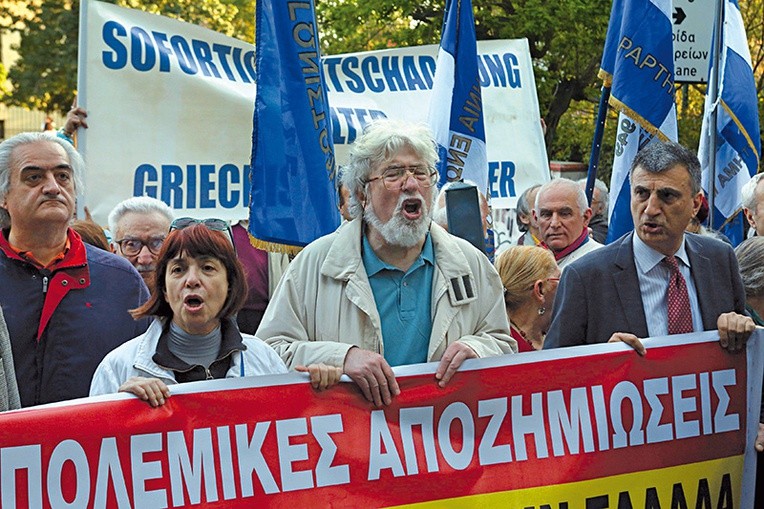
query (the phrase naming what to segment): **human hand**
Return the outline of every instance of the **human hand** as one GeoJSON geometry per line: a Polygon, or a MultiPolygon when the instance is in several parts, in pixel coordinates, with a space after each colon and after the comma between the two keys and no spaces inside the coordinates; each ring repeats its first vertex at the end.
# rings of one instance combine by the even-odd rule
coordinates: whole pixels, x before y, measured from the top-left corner
{"type": "Polygon", "coordinates": [[[72,137],[79,127],[88,128],[88,125],[86,120],[87,113],[84,109],[76,106],[74,103],[72,107],[67,114],[63,130],[65,135],[72,137]]]}
{"type": "Polygon", "coordinates": [[[720,315],[717,320],[717,326],[719,333],[721,346],[730,352],[734,352],[744,348],[747,340],[756,327],[751,317],[746,316],[733,312],[728,312],[720,315]]]}
{"type": "Polygon", "coordinates": [[[343,370],[360,388],[365,398],[376,406],[389,405],[393,397],[399,394],[400,390],[391,368],[382,356],[376,353],[353,346],[346,354],[343,370]]]}
{"type": "Polygon", "coordinates": [[[446,386],[454,374],[466,359],[478,357],[474,350],[467,345],[457,341],[449,345],[445,350],[435,374],[435,377],[438,382],[438,386],[442,388],[446,386]]]}
{"type": "Polygon", "coordinates": [[[294,367],[296,371],[309,373],[310,378],[310,382],[313,388],[319,391],[324,390],[338,383],[342,375],[342,369],[338,367],[330,366],[323,363],[311,364],[307,367],[302,365],[294,367]]]}
{"type": "Polygon", "coordinates": [[[161,380],[157,378],[137,377],[131,377],[119,387],[119,392],[127,392],[133,394],[142,400],[146,401],[153,407],[157,407],[163,405],[170,396],[170,392],[168,386],[161,380]]]}
{"type": "Polygon", "coordinates": [[[640,339],[634,335],[629,333],[616,332],[609,338],[608,343],[612,343],[621,342],[625,343],[632,347],[640,356],[644,356],[646,353],[646,349],[640,339]]]}

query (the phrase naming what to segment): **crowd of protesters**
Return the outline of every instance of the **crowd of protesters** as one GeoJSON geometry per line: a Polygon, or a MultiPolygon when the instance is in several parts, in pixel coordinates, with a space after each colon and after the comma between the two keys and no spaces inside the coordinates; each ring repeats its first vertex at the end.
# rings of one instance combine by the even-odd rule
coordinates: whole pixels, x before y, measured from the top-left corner
{"type": "MultiPolygon", "coordinates": [[[[328,389],[346,374],[372,405],[387,405],[401,392],[392,367],[434,361],[439,362],[433,382],[445,387],[465,360],[588,343],[625,342],[644,355],[646,337],[718,329],[721,348],[739,352],[764,314],[764,180],[757,174],[741,197],[753,236],[734,251],[729,244],[696,228],[704,219],[699,163],[694,153],[675,143],[651,143],[638,154],[630,172],[633,232],[603,247],[607,190],[600,182],[591,207],[580,184],[560,178],[531,188],[518,199],[518,217],[525,230],[517,245],[498,255],[495,265],[467,241],[449,234],[437,182],[437,150],[427,127],[388,120],[375,121],[356,140],[341,174],[343,224],[333,233],[311,243],[291,262],[251,247],[244,227],[215,219],[175,218],[172,210],[156,198],[127,198],[109,214],[108,237],[89,220],[71,223],[85,165],[71,142],[76,129],[87,126],[85,112],[75,107],[58,137],[42,133],[17,134],[0,145],[0,352],[4,376],[0,381],[0,411],[104,393],[129,392],[157,407],[170,396],[169,385],[199,380],[305,371],[316,389],[328,389]]],[[[480,207],[485,234],[488,204],[480,207]]],[[[764,451],[764,434],[761,430],[756,449],[764,451]]]]}

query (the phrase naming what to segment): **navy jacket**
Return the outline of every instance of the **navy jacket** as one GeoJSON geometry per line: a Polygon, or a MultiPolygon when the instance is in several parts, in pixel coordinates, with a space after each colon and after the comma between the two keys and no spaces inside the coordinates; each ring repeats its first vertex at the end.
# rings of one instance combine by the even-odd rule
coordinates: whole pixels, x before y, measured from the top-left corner
{"type": "MultiPolygon", "coordinates": [[[[53,274],[47,274],[30,263],[10,257],[0,249],[0,300],[10,335],[17,380],[22,407],[88,396],[91,379],[96,368],[107,353],[128,340],[144,332],[148,325],[148,320],[134,321],[127,311],[137,307],[148,299],[148,291],[140,275],[126,259],[85,244],[89,286],[69,290],[55,308],[38,340],[38,328],[43,310],[45,296],[43,292],[44,276],[48,284],[53,284],[53,274]]],[[[66,284],[56,279],[57,285],[66,284]]]]}

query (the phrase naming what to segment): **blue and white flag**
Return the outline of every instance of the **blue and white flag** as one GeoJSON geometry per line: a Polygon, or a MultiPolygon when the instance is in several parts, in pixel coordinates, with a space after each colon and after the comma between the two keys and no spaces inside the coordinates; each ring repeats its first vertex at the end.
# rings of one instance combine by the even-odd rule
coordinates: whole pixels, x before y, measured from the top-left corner
{"type": "MultiPolygon", "coordinates": [[[[713,228],[722,230],[735,245],[742,241],[741,200],[741,189],[759,169],[761,154],[756,88],[744,24],[736,0],[725,0],[723,4],[723,25],[718,70],[718,90],[716,103],[711,103],[711,96],[707,93],[698,155],[703,169],[703,187],[707,194],[711,192],[711,180],[715,175],[714,220],[713,228]],[[715,172],[711,172],[710,153],[713,135],[715,138],[715,172]],[[711,127],[711,113],[715,108],[717,113],[716,130],[711,127]]],[[[709,76],[717,70],[712,61],[709,76]]]]}
{"type": "Polygon", "coordinates": [[[258,247],[272,250],[294,252],[319,237],[335,230],[340,223],[335,186],[335,162],[329,111],[318,42],[318,33],[313,2],[282,2],[270,0],[259,0],[256,9],[256,55],[257,89],[253,124],[249,231],[258,247]]]}
{"type": "Polygon", "coordinates": [[[672,8],[671,0],[614,0],[601,65],[600,76],[611,89],[610,104],[620,112],[615,147],[609,206],[609,226],[607,242],[611,242],[634,228],[630,210],[629,168],[639,149],[656,139],[677,141],[677,132],[674,84],[674,69],[671,14],[672,8]]]}
{"type": "Polygon", "coordinates": [[[428,121],[439,147],[439,169],[441,183],[467,179],[476,183],[481,193],[488,195],[488,165],[486,152],[482,97],[478,69],[476,38],[471,0],[449,0],[447,3],[442,36],[433,84],[428,121]]]}

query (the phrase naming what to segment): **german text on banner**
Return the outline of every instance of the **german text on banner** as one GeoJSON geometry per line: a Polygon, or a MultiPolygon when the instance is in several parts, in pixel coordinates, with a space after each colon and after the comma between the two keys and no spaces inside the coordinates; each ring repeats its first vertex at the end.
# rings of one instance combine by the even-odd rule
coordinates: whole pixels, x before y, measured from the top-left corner
{"type": "Polygon", "coordinates": [[[356,508],[391,507],[570,507],[737,507],[749,508],[754,469],[753,445],[758,425],[762,374],[761,328],[748,343],[748,351],[730,354],[720,347],[717,332],[645,340],[647,355],[641,358],[625,345],[596,345],[467,361],[444,390],[435,385],[433,364],[410,366],[395,370],[402,391],[390,406],[378,410],[365,401],[354,383],[344,383],[318,394],[297,374],[180,384],[164,406],[154,409],[129,395],[106,396],[0,414],[0,506],[5,507],[149,508],[160,507],[274,507],[279,508],[316,507],[356,508]]]}
{"type": "Polygon", "coordinates": [[[618,238],[633,228],[629,205],[630,192],[629,188],[628,171],[638,150],[655,138],[677,141],[676,111],[674,101],[674,61],[672,35],[671,0],[613,0],[600,73],[605,85],[611,87],[610,104],[620,112],[611,182],[611,198],[609,202],[609,217],[608,242],[618,238]]]}
{"type": "MultiPolygon", "coordinates": [[[[246,42],[170,18],[92,0],[82,0],[80,28],[82,37],[78,103],[87,109],[90,128],[79,132],[79,145],[88,164],[82,203],[88,205],[96,220],[103,225],[112,207],[129,196],[151,195],[169,204],[178,216],[242,219],[249,216],[249,181],[255,90],[254,47],[246,42]]],[[[510,208],[526,187],[550,179],[527,39],[482,41],[478,43],[478,67],[485,111],[490,194],[493,208],[510,208]]],[[[349,147],[369,120],[382,116],[413,122],[426,122],[438,48],[431,45],[323,57],[336,161],[345,164],[349,147]]]]}
{"type": "MultiPolygon", "coordinates": [[[[761,148],[756,90],[749,49],[742,17],[736,0],[726,0],[722,3],[724,16],[719,62],[718,101],[714,104],[707,93],[698,155],[703,169],[703,187],[707,194],[711,192],[711,179],[715,178],[715,196],[714,203],[716,210],[713,227],[717,229],[740,213],[741,207],[741,188],[759,171],[761,148]],[[715,172],[710,167],[711,136],[715,136],[715,172]],[[711,126],[711,113],[715,109],[717,114],[715,130],[711,126]]],[[[742,241],[742,227],[736,230],[725,230],[726,235],[736,244],[742,241]]],[[[710,73],[717,72],[712,61],[710,73]]]]}
{"type": "Polygon", "coordinates": [[[448,0],[446,7],[443,30],[430,102],[429,122],[439,147],[439,169],[441,182],[467,179],[476,183],[481,193],[485,193],[488,188],[488,164],[486,150],[485,124],[483,118],[483,105],[478,65],[477,46],[471,0],[448,0]]]}
{"type": "Polygon", "coordinates": [[[271,247],[282,246],[302,247],[321,236],[333,232],[340,223],[335,186],[335,160],[327,95],[324,84],[313,1],[284,1],[262,0],[256,4],[256,68],[258,75],[252,139],[252,176],[249,231],[254,238],[271,247]]]}

